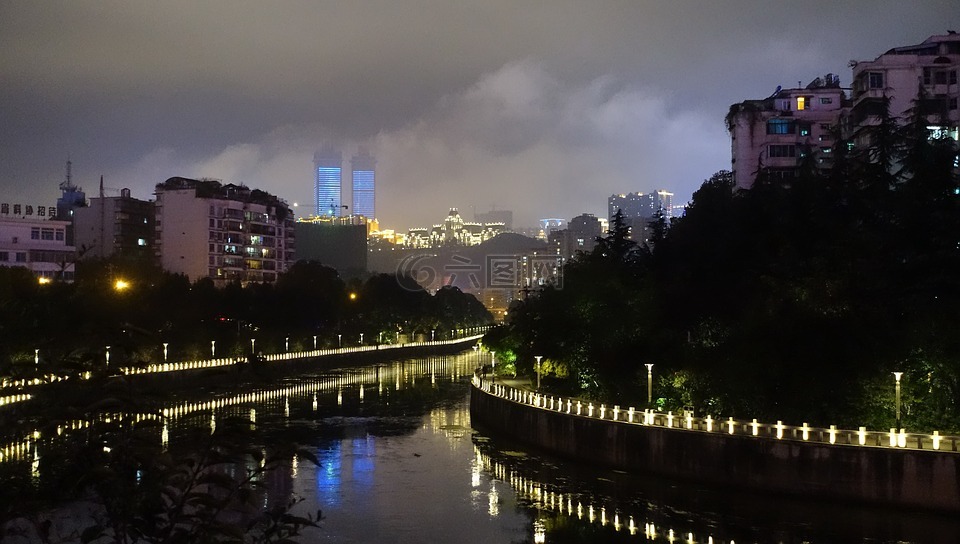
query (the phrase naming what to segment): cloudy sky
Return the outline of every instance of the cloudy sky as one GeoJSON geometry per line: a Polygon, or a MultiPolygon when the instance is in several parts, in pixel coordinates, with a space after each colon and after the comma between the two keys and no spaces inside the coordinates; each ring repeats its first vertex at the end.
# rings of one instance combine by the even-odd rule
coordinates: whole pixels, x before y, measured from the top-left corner
{"type": "Polygon", "coordinates": [[[888,49],[960,28],[960,11],[954,1],[810,0],[800,3],[734,0],[519,1],[515,0],[175,1],[0,1],[0,201],[53,205],[68,155],[73,161],[74,180],[93,197],[102,174],[109,192],[126,186],[139,198],[152,198],[153,185],[171,176],[210,177],[261,188],[300,205],[298,215],[313,212],[312,155],[324,143],[342,149],[346,158],[364,147],[377,157],[377,211],[383,225],[400,229],[439,222],[452,205],[470,219],[472,210],[513,209],[518,226],[531,225],[540,217],[571,217],[584,211],[604,215],[609,194],[665,188],[684,203],[707,176],[729,166],[729,144],[722,119],[731,103],[770,95],[777,86],[791,87],[828,72],[840,74],[842,85],[850,85],[849,59],[870,60],[888,49]]]}

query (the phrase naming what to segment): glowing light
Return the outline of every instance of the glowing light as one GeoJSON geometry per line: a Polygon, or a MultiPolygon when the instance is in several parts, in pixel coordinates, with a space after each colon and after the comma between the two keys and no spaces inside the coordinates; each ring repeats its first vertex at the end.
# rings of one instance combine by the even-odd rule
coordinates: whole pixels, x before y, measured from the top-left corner
{"type": "Polygon", "coordinates": [[[118,291],[122,291],[127,289],[130,287],[130,283],[122,279],[117,279],[114,284],[114,289],[118,291]]]}

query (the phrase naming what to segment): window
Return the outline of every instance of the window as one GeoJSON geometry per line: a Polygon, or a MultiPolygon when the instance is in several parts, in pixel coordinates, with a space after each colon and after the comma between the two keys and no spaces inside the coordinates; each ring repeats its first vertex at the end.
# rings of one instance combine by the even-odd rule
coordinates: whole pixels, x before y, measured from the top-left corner
{"type": "Polygon", "coordinates": [[[799,136],[808,136],[811,134],[812,126],[810,123],[799,123],[799,136]]]}
{"type": "Polygon", "coordinates": [[[820,104],[832,104],[832,97],[820,97],[820,104]]]}
{"type": "Polygon", "coordinates": [[[880,89],[884,88],[884,74],[881,72],[869,72],[868,75],[868,85],[870,89],[880,89]]]}
{"type": "Polygon", "coordinates": [[[771,119],[767,121],[767,134],[793,134],[795,130],[795,124],[792,120],[784,119],[771,119]]]}
{"type": "Polygon", "coordinates": [[[956,85],[958,82],[957,71],[952,69],[949,73],[949,84],[952,85],[956,85]]]}
{"type": "Polygon", "coordinates": [[[64,241],[64,230],[62,229],[57,229],[55,232],[55,240],[58,241],[64,241]]]}
{"type": "Polygon", "coordinates": [[[947,72],[944,70],[940,70],[935,72],[934,76],[934,83],[938,85],[947,85],[947,72]]]}
{"type": "Polygon", "coordinates": [[[956,110],[958,105],[958,98],[954,97],[948,100],[948,109],[951,110],[956,110]]]}
{"type": "Polygon", "coordinates": [[[932,84],[933,76],[933,69],[926,66],[923,70],[922,79],[923,85],[928,85],[932,84]]]}
{"type": "Polygon", "coordinates": [[[16,262],[18,262],[22,263],[27,262],[27,253],[25,252],[18,252],[15,254],[15,258],[16,262]]]}
{"type": "Polygon", "coordinates": [[[45,228],[41,230],[41,239],[47,241],[54,241],[54,229],[45,228]]]}
{"type": "Polygon", "coordinates": [[[807,99],[807,97],[801,96],[800,96],[796,98],[797,104],[797,111],[801,111],[806,109],[807,99]]]}
{"type": "Polygon", "coordinates": [[[5,251],[1,252],[0,253],[0,262],[8,262],[9,260],[9,253],[5,251]]]}
{"type": "Polygon", "coordinates": [[[142,238],[138,238],[137,242],[138,244],[138,246],[143,247],[147,245],[147,243],[146,239],[142,238]]]}
{"type": "Polygon", "coordinates": [[[40,229],[38,228],[32,228],[31,231],[31,239],[35,240],[39,240],[40,238],[40,229]]]}
{"type": "Polygon", "coordinates": [[[770,145],[768,148],[768,156],[772,158],[777,157],[796,157],[796,146],[791,144],[787,144],[785,145],[770,145]]]}

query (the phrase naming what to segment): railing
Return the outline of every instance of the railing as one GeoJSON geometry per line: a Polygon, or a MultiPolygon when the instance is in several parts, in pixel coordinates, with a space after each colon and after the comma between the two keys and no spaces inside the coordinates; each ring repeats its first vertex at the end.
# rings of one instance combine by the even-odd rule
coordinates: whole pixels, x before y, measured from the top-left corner
{"type": "Polygon", "coordinates": [[[868,431],[864,426],[854,430],[838,429],[834,424],[827,428],[810,427],[806,422],[800,426],[788,425],[779,420],[775,424],[761,423],[754,419],[747,421],[732,418],[696,417],[691,413],[674,414],[671,410],[665,413],[649,409],[638,410],[633,407],[622,409],[618,404],[611,407],[577,399],[542,394],[538,392],[495,384],[474,376],[473,385],[484,392],[503,399],[537,409],[591,419],[604,420],[629,425],[651,426],[685,432],[710,433],[764,439],[827,444],[841,446],[887,448],[918,450],[935,450],[945,452],[960,452],[960,436],[942,435],[937,430],[930,433],[908,433],[903,430],[868,431]]]}
{"type": "MultiPolygon", "coordinates": [[[[264,362],[282,362],[303,359],[309,359],[369,352],[381,352],[394,349],[424,347],[438,347],[479,340],[488,327],[478,327],[479,334],[475,334],[447,340],[427,341],[419,341],[397,344],[387,344],[371,345],[266,354],[262,357],[264,362]]],[[[228,357],[203,360],[156,363],[141,367],[119,367],[117,371],[120,375],[129,376],[219,368],[243,364],[247,359],[243,357],[228,357]]],[[[7,391],[11,393],[0,397],[0,408],[29,400],[31,395],[21,392],[25,389],[59,381],[69,380],[70,376],[50,374],[42,377],[15,380],[7,379],[0,380],[0,394],[7,391]]],[[[91,372],[85,372],[79,376],[80,381],[91,379],[91,372]]]]}

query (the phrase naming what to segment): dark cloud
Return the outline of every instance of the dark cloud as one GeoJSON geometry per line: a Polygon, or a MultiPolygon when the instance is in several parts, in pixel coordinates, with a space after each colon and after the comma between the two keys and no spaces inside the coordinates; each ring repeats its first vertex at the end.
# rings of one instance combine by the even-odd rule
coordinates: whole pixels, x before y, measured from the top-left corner
{"type": "Polygon", "coordinates": [[[809,1],[799,5],[754,1],[614,1],[525,3],[503,0],[465,3],[436,0],[312,2],[196,1],[52,2],[0,2],[0,192],[7,201],[54,200],[67,154],[74,160],[76,179],[90,191],[102,172],[112,187],[130,186],[138,196],[147,197],[155,183],[172,175],[203,176],[246,182],[306,205],[311,199],[310,158],[324,141],[342,147],[347,155],[363,145],[378,155],[379,213],[385,224],[400,228],[439,221],[448,206],[513,208],[521,224],[540,216],[568,217],[585,210],[602,214],[609,193],[668,188],[682,201],[710,174],[729,165],[729,147],[721,120],[729,104],[834,71],[848,84],[847,60],[873,58],[892,46],[912,43],[960,25],[954,1],[809,1]]]}

